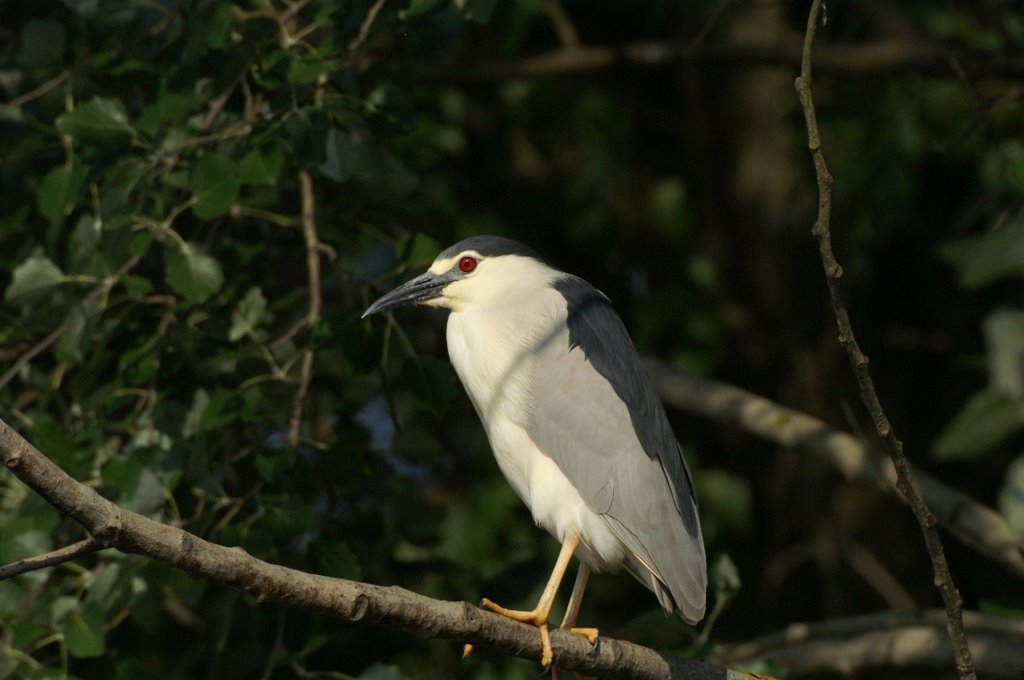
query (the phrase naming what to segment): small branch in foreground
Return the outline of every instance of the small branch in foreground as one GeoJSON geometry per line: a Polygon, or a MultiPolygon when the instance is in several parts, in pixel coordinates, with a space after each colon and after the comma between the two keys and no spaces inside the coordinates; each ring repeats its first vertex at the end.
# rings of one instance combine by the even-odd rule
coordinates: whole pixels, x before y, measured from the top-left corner
{"type": "MultiPolygon", "coordinates": [[[[243,589],[258,600],[324,613],[354,623],[368,623],[408,632],[421,637],[449,639],[533,660],[540,659],[541,643],[535,628],[461,602],[438,601],[394,586],[386,587],[311,574],[264,562],[239,549],[213,544],[187,532],[121,508],[72,478],[0,419],[0,463],[54,507],[77,522],[103,546],[152,558],[192,576],[243,589]]],[[[757,676],[714,666],[698,660],[668,657],[633,643],[602,637],[594,647],[581,636],[556,628],[550,636],[557,667],[603,677],[651,680],[743,680],[757,676]]]]}
{"type": "Polygon", "coordinates": [[[942,596],[948,620],[948,632],[953,648],[958,672],[962,680],[974,680],[976,675],[964,630],[962,616],[962,599],[953,582],[936,525],[936,519],[914,486],[908,460],[877,395],[869,370],[867,358],[857,344],[847,310],[839,289],[839,281],[843,272],[832,250],[830,228],[832,179],[822,151],[811,89],[811,53],[823,0],[814,0],[809,14],[802,53],[800,76],[796,80],[796,87],[805,116],[809,146],[815,166],[819,193],[818,218],[812,231],[818,240],[820,255],[839,332],[839,341],[847,353],[860,389],[862,399],[889,454],[897,475],[897,486],[912,509],[920,525],[933,568],[935,583],[942,596]]]}
{"type": "Polygon", "coordinates": [[[95,539],[90,537],[70,545],[44,554],[23,559],[0,567],[0,581],[25,573],[48,567],[55,566],[104,549],[104,545],[95,539]]]}

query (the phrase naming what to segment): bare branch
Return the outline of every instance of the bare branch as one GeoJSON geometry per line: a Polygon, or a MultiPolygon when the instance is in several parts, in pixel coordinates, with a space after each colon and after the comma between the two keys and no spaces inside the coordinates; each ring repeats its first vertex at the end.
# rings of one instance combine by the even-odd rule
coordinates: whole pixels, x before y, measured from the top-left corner
{"type": "Polygon", "coordinates": [[[820,255],[839,332],[839,342],[847,352],[865,405],[872,417],[878,434],[885,444],[897,475],[897,486],[913,511],[920,525],[933,567],[935,583],[943,598],[948,620],[948,631],[955,655],[957,669],[962,680],[973,680],[976,676],[962,622],[962,599],[953,582],[936,525],[936,519],[915,487],[909,463],[878,397],[868,368],[869,361],[857,344],[847,310],[839,289],[839,281],[844,271],[833,254],[830,229],[832,177],[828,169],[821,146],[811,88],[811,53],[823,0],[814,0],[809,14],[802,55],[800,76],[796,79],[796,87],[805,116],[809,146],[814,163],[819,191],[818,218],[812,231],[818,240],[820,255]]]}
{"type": "MultiPolygon", "coordinates": [[[[799,40],[783,39],[778,44],[713,46],[695,48],[696,42],[646,41],[613,45],[561,48],[512,61],[447,64],[409,64],[409,70],[416,78],[433,81],[463,83],[485,82],[515,78],[536,78],[566,76],[605,70],[617,66],[649,68],[674,64],[700,66],[726,65],[735,67],[798,66],[801,58],[801,44],[799,40]]],[[[958,78],[964,75],[972,79],[987,76],[1024,79],[1024,60],[1003,57],[951,48],[938,44],[887,39],[868,43],[824,46],[815,50],[813,65],[816,69],[835,73],[866,74],[903,71],[958,78]]]]}
{"type": "MultiPolygon", "coordinates": [[[[948,666],[954,655],[948,637],[943,631],[948,621],[944,610],[890,612],[811,623],[792,624],[777,632],[751,641],[722,646],[715,650],[713,661],[722,664],[748,664],[754,661],[767,662],[785,668],[791,677],[806,675],[849,675],[883,667],[924,668],[940,671],[948,666]]],[[[975,612],[965,612],[964,621],[978,671],[987,677],[1020,678],[1024,671],[1024,620],[975,612]]]]}
{"type": "MultiPolygon", "coordinates": [[[[529,659],[540,659],[541,639],[535,628],[461,602],[438,601],[395,586],[385,587],[306,573],[259,560],[242,549],[216,545],[187,532],[118,507],[89,488],[74,480],[0,419],[0,463],[54,507],[76,521],[103,546],[151,558],[190,575],[244,590],[259,601],[320,612],[354,623],[367,623],[409,632],[417,636],[455,640],[529,659]]],[[[602,637],[593,648],[583,637],[558,629],[550,633],[558,667],[608,678],[634,678],[648,680],[741,680],[758,676],[716,667],[698,660],[671,658],[633,643],[602,637]]]]}
{"type": "Polygon", "coordinates": [[[0,581],[25,573],[48,567],[55,566],[104,549],[105,545],[90,537],[68,546],[41,555],[23,559],[0,567],[0,581]]]}
{"type": "MultiPolygon", "coordinates": [[[[895,469],[886,455],[847,433],[835,430],[819,419],[734,386],[685,374],[657,361],[648,359],[645,363],[658,392],[666,403],[679,409],[733,425],[762,438],[826,460],[837,468],[847,480],[861,479],[875,482],[899,496],[895,469]]],[[[1010,527],[1000,514],[917,468],[912,468],[916,484],[940,524],[961,542],[999,564],[1018,577],[1024,578],[1024,538],[1010,527]]]]}

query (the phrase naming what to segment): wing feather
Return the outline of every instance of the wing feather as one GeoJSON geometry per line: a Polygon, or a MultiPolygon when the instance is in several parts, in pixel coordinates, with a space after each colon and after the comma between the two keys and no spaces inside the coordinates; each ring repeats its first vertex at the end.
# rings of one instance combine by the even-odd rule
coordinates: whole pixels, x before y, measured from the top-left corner
{"type": "Polygon", "coordinates": [[[662,406],[619,317],[605,296],[581,279],[567,275],[555,282],[568,304],[569,343],[552,343],[542,351],[535,366],[534,398],[537,402],[527,429],[539,448],[551,458],[579,491],[590,509],[601,515],[628,550],[626,568],[657,595],[664,608],[692,623],[703,617],[706,594],[706,563],[692,478],[662,406]]]}

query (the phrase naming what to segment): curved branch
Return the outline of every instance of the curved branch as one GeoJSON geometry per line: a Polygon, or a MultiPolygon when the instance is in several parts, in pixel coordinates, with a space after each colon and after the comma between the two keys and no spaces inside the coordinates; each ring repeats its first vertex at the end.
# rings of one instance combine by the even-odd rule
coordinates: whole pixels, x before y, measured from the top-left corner
{"type": "MultiPolygon", "coordinates": [[[[895,470],[888,457],[849,434],[833,429],[819,419],[739,388],[707,379],[688,375],[655,360],[647,359],[645,364],[659,394],[665,403],[681,410],[731,424],[762,438],[826,460],[836,467],[847,480],[862,479],[876,482],[899,497],[895,470]]],[[[1000,514],[914,466],[913,471],[915,483],[940,525],[961,542],[1002,566],[1017,577],[1024,578],[1024,537],[1011,528],[1000,514]]]]}
{"type": "MultiPolygon", "coordinates": [[[[947,668],[952,658],[952,650],[948,637],[943,630],[947,623],[945,610],[887,612],[812,623],[792,624],[777,632],[750,641],[718,647],[713,655],[714,662],[734,665],[762,661],[785,668],[791,676],[819,674],[846,675],[883,667],[947,668]]],[[[965,612],[963,619],[978,671],[987,677],[1020,678],[1024,673],[1024,620],[975,612],[965,612]]]]}
{"type": "MultiPolygon", "coordinates": [[[[395,586],[387,587],[311,574],[261,561],[241,549],[213,544],[187,532],[121,508],[72,478],[0,419],[0,463],[54,507],[76,521],[104,546],[149,557],[196,577],[243,589],[259,601],[313,610],[353,622],[363,622],[401,630],[422,637],[457,640],[528,659],[539,659],[541,652],[540,638],[535,628],[483,610],[464,602],[437,601],[395,586]]],[[[695,660],[663,656],[650,649],[628,642],[602,637],[593,648],[580,636],[555,629],[550,636],[558,667],[604,677],[652,680],[743,680],[744,674],[695,660]]]]}

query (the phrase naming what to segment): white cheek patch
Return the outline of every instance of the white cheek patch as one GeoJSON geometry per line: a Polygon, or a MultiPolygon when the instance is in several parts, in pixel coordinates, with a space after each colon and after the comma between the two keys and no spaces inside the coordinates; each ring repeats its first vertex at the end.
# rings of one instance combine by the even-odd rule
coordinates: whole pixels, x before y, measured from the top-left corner
{"type": "Polygon", "coordinates": [[[432,264],[428,270],[431,273],[437,275],[443,274],[451,269],[455,262],[455,258],[447,258],[443,260],[437,260],[432,264]]]}

